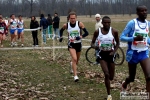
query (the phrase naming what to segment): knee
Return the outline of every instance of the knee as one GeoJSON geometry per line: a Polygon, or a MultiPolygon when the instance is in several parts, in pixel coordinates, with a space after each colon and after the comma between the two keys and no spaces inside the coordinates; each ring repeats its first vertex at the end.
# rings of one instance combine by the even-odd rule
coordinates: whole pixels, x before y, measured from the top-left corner
{"type": "Polygon", "coordinates": [[[73,62],[76,63],[77,63],[77,59],[73,59],[73,62]]]}
{"type": "Polygon", "coordinates": [[[109,75],[110,77],[109,73],[106,72],[104,75],[105,75],[105,79],[109,79],[109,75]]]}

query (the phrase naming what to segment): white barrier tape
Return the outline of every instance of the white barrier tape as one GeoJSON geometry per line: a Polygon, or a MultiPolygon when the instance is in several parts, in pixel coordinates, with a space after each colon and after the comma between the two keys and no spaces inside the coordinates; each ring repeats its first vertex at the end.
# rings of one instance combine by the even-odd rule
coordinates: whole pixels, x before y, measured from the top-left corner
{"type": "Polygon", "coordinates": [[[41,29],[41,27],[37,27],[39,28],[31,29],[24,29],[24,31],[35,31],[41,29]]]}

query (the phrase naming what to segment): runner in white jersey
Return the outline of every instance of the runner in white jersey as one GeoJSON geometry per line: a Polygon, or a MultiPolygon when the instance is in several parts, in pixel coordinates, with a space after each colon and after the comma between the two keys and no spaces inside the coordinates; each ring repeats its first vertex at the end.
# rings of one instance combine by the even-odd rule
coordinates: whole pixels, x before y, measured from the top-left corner
{"type": "Polygon", "coordinates": [[[111,27],[110,26],[111,20],[108,16],[104,16],[102,19],[103,28],[100,28],[94,32],[93,38],[92,40],[91,47],[95,48],[95,49],[99,50],[99,54],[97,60],[98,62],[99,60],[102,69],[105,76],[105,80],[104,78],[106,89],[107,89],[107,93],[108,95],[107,100],[112,100],[112,96],[110,94],[110,80],[113,80],[115,71],[115,66],[114,61],[115,53],[117,50],[119,46],[119,42],[118,31],[111,27]],[[95,46],[95,42],[97,38],[98,40],[98,46],[95,46]],[[116,41],[116,45],[115,46],[114,41],[116,41]]]}
{"type": "Polygon", "coordinates": [[[17,34],[17,19],[15,19],[15,15],[13,14],[10,16],[11,18],[9,22],[8,26],[10,26],[10,30],[11,40],[11,45],[12,47],[17,46],[16,40],[17,34]]]}
{"type": "Polygon", "coordinates": [[[74,76],[74,80],[76,83],[79,79],[77,75],[77,66],[80,56],[82,46],[81,41],[81,39],[87,36],[88,34],[88,32],[84,26],[84,24],[82,22],[76,21],[77,16],[75,12],[70,12],[68,18],[69,16],[69,22],[66,24],[64,24],[60,31],[60,37],[59,41],[62,42],[62,38],[63,32],[66,28],[68,35],[68,47],[70,54],[72,58],[71,61],[72,61],[71,64],[73,70],[74,76]],[[80,31],[81,31],[81,28],[84,32],[83,36],[80,31]]]}
{"type": "Polygon", "coordinates": [[[136,12],[138,16],[138,17],[134,19],[129,21],[125,28],[120,37],[121,41],[127,42],[128,43],[128,47],[126,53],[126,61],[128,62],[127,66],[128,65],[129,75],[128,76],[122,84],[122,92],[126,92],[127,87],[130,82],[134,82],[135,76],[136,74],[137,64],[140,64],[145,77],[146,85],[146,91],[147,93],[148,91],[149,95],[148,99],[145,100],[150,100],[150,66],[149,52],[148,47],[150,44],[150,39],[148,35],[149,34],[150,22],[146,20],[147,16],[147,7],[144,5],[140,5],[136,7],[136,12]]]}
{"type": "Polygon", "coordinates": [[[17,22],[18,30],[18,41],[21,37],[21,45],[23,48],[24,44],[24,31],[23,33],[24,29],[24,25],[25,27],[24,22],[24,20],[22,20],[22,16],[20,15],[19,14],[17,22]]]}

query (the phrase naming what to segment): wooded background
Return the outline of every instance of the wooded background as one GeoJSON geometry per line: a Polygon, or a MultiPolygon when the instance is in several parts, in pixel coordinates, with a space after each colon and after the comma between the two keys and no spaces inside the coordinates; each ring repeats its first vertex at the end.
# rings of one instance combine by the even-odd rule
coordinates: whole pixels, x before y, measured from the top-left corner
{"type": "Polygon", "coordinates": [[[42,13],[47,14],[45,15],[49,14],[54,15],[55,11],[56,12],[60,15],[58,16],[65,16],[67,15],[69,11],[73,10],[77,12],[78,15],[93,15],[97,13],[104,14],[127,14],[132,15],[130,14],[135,14],[136,12],[135,10],[137,5],[145,5],[149,8],[148,9],[150,8],[150,0],[0,0],[0,14],[2,14],[4,16],[10,16],[12,13],[16,15],[22,15],[25,17],[29,17],[33,15],[38,16],[42,13]]]}

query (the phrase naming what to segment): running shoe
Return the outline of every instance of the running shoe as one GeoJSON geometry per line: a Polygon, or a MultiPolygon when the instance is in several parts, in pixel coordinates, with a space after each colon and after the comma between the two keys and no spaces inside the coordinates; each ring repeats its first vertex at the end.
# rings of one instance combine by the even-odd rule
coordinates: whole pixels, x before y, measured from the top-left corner
{"type": "Polygon", "coordinates": [[[15,46],[13,42],[11,42],[11,47],[14,47],[15,46]]]}
{"type": "Polygon", "coordinates": [[[80,81],[79,80],[78,76],[74,76],[74,81],[76,82],[80,81]]]}
{"type": "Polygon", "coordinates": [[[112,100],[112,96],[110,95],[108,95],[107,100],[112,100]]]}
{"type": "Polygon", "coordinates": [[[125,81],[123,81],[121,87],[121,92],[126,92],[126,88],[123,87],[123,85],[125,81]]]}
{"type": "Polygon", "coordinates": [[[24,44],[21,44],[21,47],[24,47],[24,44]]]}

